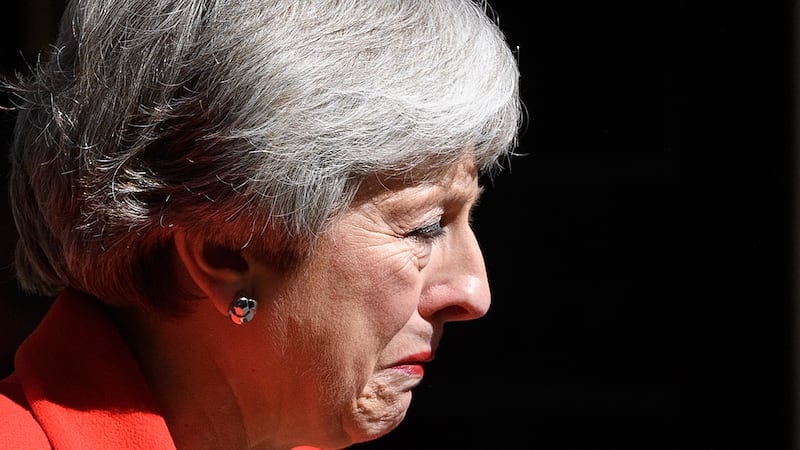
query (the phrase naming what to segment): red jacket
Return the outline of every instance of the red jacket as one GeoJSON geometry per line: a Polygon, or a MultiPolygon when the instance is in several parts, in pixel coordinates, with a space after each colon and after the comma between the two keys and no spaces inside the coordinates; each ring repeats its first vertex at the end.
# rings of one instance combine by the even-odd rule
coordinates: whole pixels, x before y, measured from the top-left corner
{"type": "Polygon", "coordinates": [[[19,348],[16,355],[14,372],[0,383],[0,449],[119,449],[123,448],[150,449],[174,449],[175,445],[139,368],[119,333],[100,303],[82,294],[67,290],[58,297],[41,323],[19,348]]]}

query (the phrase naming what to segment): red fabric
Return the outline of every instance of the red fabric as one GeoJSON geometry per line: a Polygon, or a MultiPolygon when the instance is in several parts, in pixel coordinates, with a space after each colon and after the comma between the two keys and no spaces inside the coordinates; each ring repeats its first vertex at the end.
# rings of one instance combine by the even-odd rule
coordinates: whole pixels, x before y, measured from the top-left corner
{"type": "Polygon", "coordinates": [[[65,291],[56,300],[42,322],[19,348],[15,360],[15,372],[0,383],[0,449],[93,449],[98,448],[175,449],[174,444],[141,372],[120,335],[98,302],[72,291],[65,291]]]}

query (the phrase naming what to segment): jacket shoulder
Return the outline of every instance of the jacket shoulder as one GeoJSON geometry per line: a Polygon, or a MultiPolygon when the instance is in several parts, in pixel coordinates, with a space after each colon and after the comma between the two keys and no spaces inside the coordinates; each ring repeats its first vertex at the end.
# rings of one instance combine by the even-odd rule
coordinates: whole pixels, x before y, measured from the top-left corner
{"type": "Polygon", "coordinates": [[[13,376],[0,381],[0,448],[50,449],[52,448],[44,431],[32,413],[23,391],[21,385],[14,380],[13,376]]]}

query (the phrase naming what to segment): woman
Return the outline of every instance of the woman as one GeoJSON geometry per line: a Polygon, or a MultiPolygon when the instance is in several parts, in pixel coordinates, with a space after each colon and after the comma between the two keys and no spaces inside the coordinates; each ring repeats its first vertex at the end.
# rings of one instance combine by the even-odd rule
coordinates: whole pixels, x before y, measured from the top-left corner
{"type": "Polygon", "coordinates": [[[2,447],[55,448],[341,448],[380,437],[399,425],[448,322],[472,320],[486,314],[490,298],[482,256],[468,219],[480,196],[479,177],[493,174],[513,152],[521,115],[516,62],[485,5],[466,0],[431,1],[77,0],[68,4],[53,53],[33,77],[13,83],[19,111],[11,153],[13,212],[20,235],[16,269],[21,286],[30,293],[57,297],[44,320],[17,351],[14,373],[0,384],[0,443],[2,447]]]}

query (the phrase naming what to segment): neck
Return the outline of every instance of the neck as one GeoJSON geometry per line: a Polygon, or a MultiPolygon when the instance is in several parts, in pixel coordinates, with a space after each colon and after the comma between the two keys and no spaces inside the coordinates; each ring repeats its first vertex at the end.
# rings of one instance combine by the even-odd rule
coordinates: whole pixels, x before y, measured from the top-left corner
{"type": "Polygon", "coordinates": [[[215,359],[216,350],[208,345],[207,337],[214,334],[212,330],[198,323],[204,313],[199,311],[186,318],[175,319],[164,317],[153,317],[152,313],[136,310],[118,316],[124,335],[148,382],[157,401],[177,448],[196,449],[247,448],[247,436],[240,406],[224,372],[215,359]],[[208,334],[197,332],[204,329],[208,334]]]}

